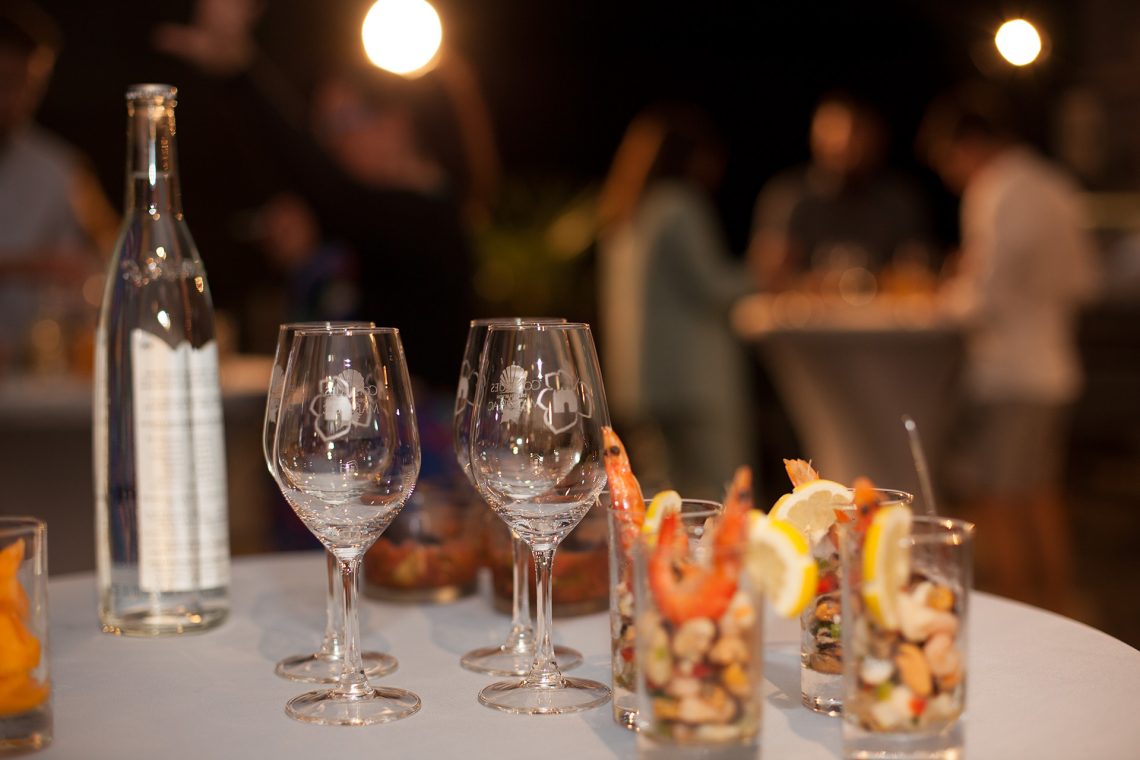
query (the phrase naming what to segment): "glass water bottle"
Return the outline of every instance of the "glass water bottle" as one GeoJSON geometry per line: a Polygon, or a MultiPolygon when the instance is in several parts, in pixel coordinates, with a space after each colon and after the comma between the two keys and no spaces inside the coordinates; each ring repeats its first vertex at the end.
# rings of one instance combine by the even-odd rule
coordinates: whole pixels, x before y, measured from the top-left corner
{"type": "Polygon", "coordinates": [[[183,218],[175,149],[175,87],[159,84],[141,84],[127,89],[128,132],[125,219],[109,268],[96,338],[94,428],[97,574],[100,621],[105,632],[136,636],[157,636],[204,630],[220,624],[228,613],[229,557],[224,436],[212,302],[203,264],[183,218]]]}

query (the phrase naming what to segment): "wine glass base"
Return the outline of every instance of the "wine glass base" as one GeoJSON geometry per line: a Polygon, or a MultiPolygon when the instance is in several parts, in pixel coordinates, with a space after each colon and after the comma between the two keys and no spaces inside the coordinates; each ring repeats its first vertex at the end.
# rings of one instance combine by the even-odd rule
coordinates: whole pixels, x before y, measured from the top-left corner
{"type": "MultiPolygon", "coordinates": [[[[339,682],[344,660],[338,656],[332,656],[317,652],[309,655],[299,655],[286,658],[276,663],[275,674],[285,679],[298,682],[333,684],[339,682]]],[[[383,653],[366,651],[361,653],[364,674],[368,677],[380,677],[394,672],[399,665],[395,657],[383,653]]]]}
{"type": "Polygon", "coordinates": [[[495,683],[483,689],[479,694],[479,702],[494,709],[517,714],[562,714],[586,710],[605,704],[611,697],[610,688],[600,683],[589,679],[562,678],[557,686],[544,686],[524,681],[519,682],[513,681],[495,683]]]}
{"type": "Polygon", "coordinates": [[[395,721],[412,715],[420,710],[422,700],[414,693],[401,689],[379,687],[369,689],[358,695],[344,694],[334,690],[319,690],[306,693],[294,698],[287,703],[285,710],[288,716],[299,721],[323,725],[360,726],[395,721]]]}
{"type": "MultiPolygon", "coordinates": [[[[534,659],[534,650],[519,651],[504,644],[498,647],[490,647],[473,650],[463,655],[460,662],[463,668],[479,673],[498,676],[524,676],[530,673],[534,659]]],[[[581,664],[584,658],[577,650],[567,647],[554,645],[555,660],[560,671],[568,670],[581,664]]]]}

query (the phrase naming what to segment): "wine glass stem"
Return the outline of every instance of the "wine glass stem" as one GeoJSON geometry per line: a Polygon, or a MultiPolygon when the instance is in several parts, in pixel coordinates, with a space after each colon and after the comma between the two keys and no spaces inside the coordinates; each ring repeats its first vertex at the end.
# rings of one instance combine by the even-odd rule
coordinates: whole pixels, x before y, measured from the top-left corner
{"type": "Polygon", "coordinates": [[[535,656],[531,670],[526,679],[528,684],[553,687],[560,683],[562,677],[555,660],[551,636],[552,620],[552,567],[555,548],[545,549],[534,548],[533,553],[536,573],[538,614],[535,647],[535,656]]]}
{"type": "Polygon", "coordinates": [[[532,646],[534,632],[532,627],[529,600],[529,576],[528,567],[529,549],[513,529],[511,535],[512,561],[512,625],[508,641],[509,647],[517,652],[529,651],[532,646]]]}
{"type": "Polygon", "coordinates": [[[343,694],[357,695],[367,692],[369,688],[363,668],[359,645],[359,622],[357,608],[357,591],[356,576],[360,561],[360,554],[347,559],[339,559],[341,580],[343,592],[341,596],[343,629],[342,642],[344,649],[344,658],[340,680],[336,691],[343,694]]]}
{"type": "Polygon", "coordinates": [[[342,659],[344,654],[341,640],[339,634],[342,627],[341,616],[343,603],[340,598],[341,587],[339,562],[331,552],[326,550],[325,554],[327,570],[326,619],[326,626],[322,644],[319,655],[331,659],[342,659]]]}

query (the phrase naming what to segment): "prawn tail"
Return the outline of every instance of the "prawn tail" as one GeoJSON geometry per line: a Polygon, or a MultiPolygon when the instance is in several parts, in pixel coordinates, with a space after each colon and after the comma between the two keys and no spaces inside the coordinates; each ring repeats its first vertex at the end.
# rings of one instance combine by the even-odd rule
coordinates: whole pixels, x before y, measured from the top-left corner
{"type": "Polygon", "coordinates": [[[864,534],[869,527],[875,512],[880,508],[880,495],[869,478],[859,476],[853,484],[853,501],[855,508],[855,529],[857,533],[864,534]]]}
{"type": "Polygon", "coordinates": [[[607,426],[602,428],[604,448],[603,459],[613,508],[627,512],[639,526],[644,519],[645,502],[638,482],[634,474],[624,445],[613,429],[607,426]]]}
{"type": "Polygon", "coordinates": [[[797,488],[820,478],[819,474],[812,466],[810,460],[794,459],[783,459],[785,469],[794,488],[797,488]]]}
{"type": "Polygon", "coordinates": [[[752,488],[752,470],[747,466],[741,466],[735,471],[731,484],[726,493],[721,523],[718,529],[716,543],[721,546],[729,546],[740,542],[743,538],[747,523],[747,514],[754,506],[752,488]]]}

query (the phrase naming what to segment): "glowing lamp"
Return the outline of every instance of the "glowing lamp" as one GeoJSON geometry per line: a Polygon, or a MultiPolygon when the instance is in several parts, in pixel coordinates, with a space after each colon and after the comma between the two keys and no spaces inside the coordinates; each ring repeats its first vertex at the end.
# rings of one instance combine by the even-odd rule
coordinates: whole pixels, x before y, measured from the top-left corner
{"type": "Polygon", "coordinates": [[[438,55],[442,38],[442,25],[438,14],[432,5],[425,0],[377,0],[367,13],[362,25],[362,38],[365,52],[370,61],[378,67],[403,76],[416,76],[423,73],[433,65],[438,55]]]}
{"type": "Polygon", "coordinates": [[[1019,67],[1027,65],[1036,60],[1042,51],[1042,39],[1036,28],[1029,22],[1023,19],[1016,19],[1004,22],[995,34],[995,44],[1002,57],[1011,64],[1019,67]]]}

